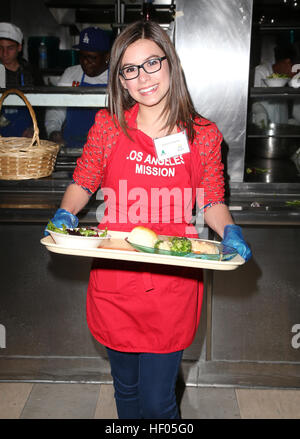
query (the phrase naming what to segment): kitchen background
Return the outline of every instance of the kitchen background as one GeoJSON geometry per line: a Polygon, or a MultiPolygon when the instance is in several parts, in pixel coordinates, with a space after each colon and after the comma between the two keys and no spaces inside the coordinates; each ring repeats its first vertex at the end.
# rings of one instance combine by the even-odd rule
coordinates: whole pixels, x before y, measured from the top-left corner
{"type": "MultiPolygon", "coordinates": [[[[203,115],[217,122],[224,136],[224,160],[228,177],[232,181],[247,181],[282,182],[299,181],[299,154],[292,162],[290,158],[295,151],[300,133],[300,129],[295,129],[291,132],[290,127],[281,127],[280,136],[290,138],[268,139],[269,132],[253,132],[251,125],[251,107],[253,102],[262,98],[261,91],[253,89],[254,68],[257,64],[274,61],[274,48],[276,44],[284,42],[293,43],[298,54],[296,62],[300,61],[300,6],[296,0],[219,0],[211,1],[156,0],[153,4],[139,0],[88,0],[84,1],[66,0],[27,0],[25,9],[23,0],[8,0],[2,7],[1,20],[11,21],[20,27],[24,34],[24,55],[32,64],[38,64],[38,49],[41,41],[45,41],[48,55],[48,64],[43,74],[46,85],[55,85],[66,67],[78,64],[78,52],[72,49],[72,45],[77,43],[80,30],[90,25],[96,25],[108,31],[114,37],[124,24],[142,17],[146,7],[150,10],[152,18],[157,19],[169,33],[175,43],[180,56],[192,97],[199,112],[203,115]],[[262,152],[267,148],[273,147],[274,142],[280,151],[275,158],[284,159],[283,163],[270,161],[269,152],[262,152]]],[[[289,90],[289,96],[280,89],[276,91],[277,99],[287,101],[290,107],[300,99],[289,90]]]]}
{"type": "MultiPolygon", "coordinates": [[[[155,1],[157,17],[174,40],[180,56],[192,97],[200,113],[217,122],[224,136],[224,156],[229,184],[228,204],[235,221],[243,227],[244,234],[253,251],[254,258],[238,270],[228,274],[206,269],[205,298],[200,326],[194,342],[184,353],[183,376],[185,383],[193,385],[218,385],[299,387],[299,347],[292,344],[293,330],[299,323],[299,239],[300,211],[295,202],[300,200],[299,172],[295,163],[288,155],[271,159],[253,155],[250,139],[269,139],[264,132],[251,133],[249,119],[252,101],[263,99],[283,100],[291,104],[299,99],[300,89],[289,88],[252,88],[252,69],[262,60],[271,60],[274,43],[279,39],[295,43],[299,42],[300,4],[292,0],[180,0],[175,1],[155,1]]],[[[85,294],[90,264],[89,260],[49,254],[40,244],[42,230],[61,200],[61,196],[72,177],[71,166],[64,172],[61,165],[48,179],[0,182],[0,224],[2,283],[0,321],[7,329],[7,347],[0,352],[0,380],[26,380],[98,381],[110,379],[104,351],[94,342],[86,326],[85,315],[85,294]]],[[[59,51],[70,50],[81,28],[89,24],[94,24],[116,33],[119,27],[109,25],[123,20],[121,2],[93,0],[77,1],[10,0],[1,5],[1,20],[11,21],[22,28],[25,38],[25,56],[30,55],[28,39],[34,37],[59,37],[59,51]]],[[[124,21],[141,17],[142,1],[127,0],[124,21]]],[[[98,201],[92,200],[79,217],[83,224],[94,224],[98,201]]],[[[43,72],[46,79],[53,82],[64,68],[57,63],[43,72]]],[[[31,95],[39,105],[44,106],[50,92],[48,87],[31,95]]],[[[299,147],[299,132],[287,133],[278,139],[289,139],[294,149],[299,147]]],[[[99,99],[105,92],[94,90],[82,96],[89,104],[94,95],[99,99]]]]}

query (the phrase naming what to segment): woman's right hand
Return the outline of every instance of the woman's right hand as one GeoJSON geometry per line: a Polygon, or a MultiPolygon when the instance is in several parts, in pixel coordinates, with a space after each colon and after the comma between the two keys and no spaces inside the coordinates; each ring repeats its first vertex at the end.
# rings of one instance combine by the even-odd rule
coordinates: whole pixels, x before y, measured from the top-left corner
{"type": "MultiPolygon", "coordinates": [[[[51,220],[55,227],[62,228],[63,223],[67,228],[72,228],[77,227],[78,223],[78,218],[74,215],[66,210],[61,208],[59,208],[56,212],[54,216],[51,220]]],[[[47,236],[50,234],[47,231],[48,223],[44,231],[44,235],[47,236]]]]}

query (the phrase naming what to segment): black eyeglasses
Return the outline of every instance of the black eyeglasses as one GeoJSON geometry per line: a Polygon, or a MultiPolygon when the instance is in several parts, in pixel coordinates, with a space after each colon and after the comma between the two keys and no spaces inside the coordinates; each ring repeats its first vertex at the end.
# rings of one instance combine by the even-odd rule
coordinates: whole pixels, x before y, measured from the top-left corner
{"type": "Polygon", "coordinates": [[[168,57],[164,56],[162,57],[152,58],[146,61],[140,65],[130,65],[120,69],[119,73],[122,75],[125,80],[131,80],[137,78],[139,75],[140,69],[143,68],[143,69],[146,73],[151,74],[156,72],[160,70],[161,68],[162,61],[166,59],[168,57]]]}

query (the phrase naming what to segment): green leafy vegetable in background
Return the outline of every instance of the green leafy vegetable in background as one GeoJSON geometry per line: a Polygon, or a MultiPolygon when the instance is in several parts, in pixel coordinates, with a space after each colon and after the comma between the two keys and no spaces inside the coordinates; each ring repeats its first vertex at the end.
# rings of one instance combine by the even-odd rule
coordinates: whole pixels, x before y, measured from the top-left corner
{"type": "Polygon", "coordinates": [[[285,74],[275,73],[272,74],[268,76],[267,75],[267,79],[277,79],[275,78],[288,79],[289,77],[289,76],[285,74]]]}
{"type": "Polygon", "coordinates": [[[291,201],[286,201],[286,204],[289,206],[300,207],[300,200],[295,200],[291,201]]]}
{"type": "Polygon", "coordinates": [[[269,169],[265,168],[259,168],[257,167],[249,168],[250,167],[246,168],[246,173],[249,174],[254,173],[261,174],[269,172],[269,169]]]}

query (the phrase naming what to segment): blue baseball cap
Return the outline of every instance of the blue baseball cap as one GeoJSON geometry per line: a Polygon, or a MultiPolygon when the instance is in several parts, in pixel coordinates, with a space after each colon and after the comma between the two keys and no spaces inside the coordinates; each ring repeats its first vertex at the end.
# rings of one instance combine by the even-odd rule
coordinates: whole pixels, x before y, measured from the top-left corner
{"type": "Polygon", "coordinates": [[[73,48],[85,51],[93,52],[108,51],[110,50],[110,38],[108,34],[103,30],[97,27],[89,27],[84,29],[80,33],[79,44],[73,46],[73,48]]]}

